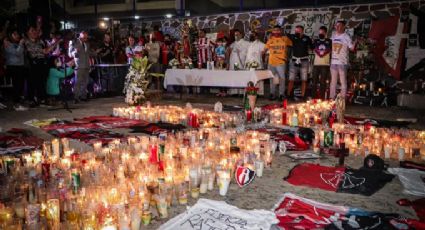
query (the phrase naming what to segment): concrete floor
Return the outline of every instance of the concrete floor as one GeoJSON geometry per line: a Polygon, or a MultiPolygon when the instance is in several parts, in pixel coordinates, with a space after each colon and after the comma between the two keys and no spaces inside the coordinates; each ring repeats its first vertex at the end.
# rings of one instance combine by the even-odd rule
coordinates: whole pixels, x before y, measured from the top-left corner
{"type": "MultiPolygon", "coordinates": [[[[291,192],[304,197],[327,203],[361,208],[372,211],[391,212],[399,213],[408,217],[415,217],[414,211],[409,207],[401,207],[396,204],[397,200],[403,198],[413,199],[418,198],[402,194],[402,187],[397,177],[382,189],[370,197],[348,194],[331,192],[303,187],[296,187],[282,181],[283,177],[287,176],[290,169],[299,162],[292,162],[289,158],[282,156],[275,156],[272,168],[265,171],[263,177],[254,180],[252,184],[241,189],[233,182],[226,197],[220,197],[217,191],[211,192],[201,197],[216,200],[224,200],[230,204],[245,209],[271,209],[284,192],[291,192]]],[[[4,131],[13,128],[23,128],[31,130],[35,134],[45,139],[52,139],[50,135],[40,129],[27,126],[22,123],[31,119],[40,119],[55,118],[71,120],[75,118],[97,115],[111,115],[113,107],[126,106],[123,97],[113,97],[109,98],[98,98],[82,104],[72,105],[77,108],[70,113],[64,110],[50,111],[46,108],[37,108],[22,112],[0,110],[0,126],[4,131]]],[[[410,110],[396,107],[383,108],[347,105],[347,114],[360,117],[366,117],[380,119],[395,120],[399,118],[415,118],[419,120],[410,127],[425,130],[425,110],[410,110]]],[[[184,105],[189,101],[194,107],[213,108],[215,101],[220,101],[225,105],[242,105],[242,97],[234,97],[218,98],[214,96],[196,95],[187,95],[181,101],[177,95],[164,95],[163,99],[158,101],[151,101],[155,104],[165,104],[184,105]]],[[[349,156],[346,160],[347,165],[354,168],[362,166],[364,158],[357,156],[349,156]]],[[[177,205],[170,209],[169,214],[170,218],[185,211],[186,206],[177,205]]],[[[331,157],[324,159],[312,161],[325,165],[335,165],[338,159],[331,157]]],[[[153,220],[152,224],[142,229],[156,229],[167,220],[153,220]]],[[[71,143],[74,148],[89,148],[85,144],[75,141],[71,143]]],[[[268,100],[259,98],[258,105],[270,104],[268,100]]],[[[193,205],[197,200],[190,199],[189,205],[193,205]]],[[[399,163],[394,161],[390,165],[394,166],[399,163]]],[[[113,130],[121,132],[128,132],[128,130],[113,130]]]]}

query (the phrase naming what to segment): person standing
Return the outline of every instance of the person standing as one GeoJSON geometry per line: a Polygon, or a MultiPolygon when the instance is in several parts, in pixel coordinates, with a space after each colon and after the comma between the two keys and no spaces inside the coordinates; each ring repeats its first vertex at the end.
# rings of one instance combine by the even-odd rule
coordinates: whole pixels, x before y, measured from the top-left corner
{"type": "Polygon", "coordinates": [[[21,103],[23,99],[24,92],[25,78],[25,71],[26,69],[24,63],[24,45],[25,39],[21,38],[17,30],[12,30],[9,34],[8,38],[5,38],[3,43],[6,72],[7,76],[12,79],[13,91],[13,98],[14,106],[15,110],[22,111],[26,109],[21,103]]]}
{"type": "Polygon", "coordinates": [[[168,65],[169,61],[175,58],[174,45],[171,39],[170,35],[166,34],[164,36],[164,41],[161,45],[161,61],[164,68],[164,69],[168,67],[168,65]]]}
{"type": "Polygon", "coordinates": [[[335,33],[331,36],[332,44],[331,63],[330,70],[331,74],[330,93],[330,98],[335,100],[336,94],[336,87],[338,79],[339,78],[341,86],[341,96],[345,97],[347,89],[347,73],[349,57],[349,51],[355,51],[355,45],[350,37],[345,31],[346,22],[343,20],[338,20],[335,25],[335,33]]]}
{"type": "Polygon", "coordinates": [[[332,43],[331,39],[327,38],[327,28],[323,25],[319,30],[319,38],[315,40],[313,44],[314,48],[314,63],[312,75],[313,75],[312,96],[315,98],[325,99],[325,93],[327,81],[329,80],[330,72],[329,65],[330,67],[330,54],[332,50],[332,43]],[[317,86],[318,82],[320,85],[320,89],[318,94],[317,90],[317,86]]]}
{"type": "Polygon", "coordinates": [[[47,54],[51,51],[46,45],[40,38],[40,32],[34,26],[30,26],[27,32],[28,39],[25,40],[25,47],[28,55],[30,67],[30,75],[28,81],[28,85],[30,100],[32,100],[31,107],[37,106],[41,103],[45,103],[46,95],[46,84],[48,72],[48,65],[47,54]]]}
{"type": "Polygon", "coordinates": [[[89,82],[90,62],[90,56],[93,56],[89,46],[88,41],[88,34],[85,30],[79,33],[79,38],[70,42],[68,51],[68,55],[74,59],[76,68],[75,69],[76,81],[74,87],[74,102],[78,104],[81,100],[83,101],[87,101],[87,86],[89,82]]]}
{"type": "Polygon", "coordinates": [[[235,40],[230,46],[229,51],[230,55],[229,60],[229,66],[230,70],[235,70],[235,66],[238,66],[239,70],[244,68],[247,54],[248,48],[250,44],[249,42],[243,39],[243,35],[242,34],[238,29],[234,29],[234,32],[235,40]]]}
{"type": "Polygon", "coordinates": [[[268,69],[273,73],[273,75],[279,79],[279,89],[276,93],[276,87],[274,83],[272,78],[270,81],[270,100],[274,100],[278,97],[274,96],[278,94],[281,99],[284,97],[285,89],[285,82],[287,61],[289,48],[292,46],[292,41],[286,36],[282,36],[281,32],[281,28],[279,26],[275,26],[272,31],[271,37],[267,42],[265,46],[264,52],[269,51],[268,69]]]}
{"type": "Polygon", "coordinates": [[[127,58],[128,61],[127,62],[128,64],[132,64],[133,60],[133,59],[135,56],[135,40],[133,36],[129,36],[128,39],[128,44],[130,44],[126,47],[125,51],[127,58]]]}
{"type": "Polygon", "coordinates": [[[301,80],[301,96],[304,101],[305,97],[306,89],[307,87],[308,71],[310,63],[309,60],[309,49],[312,49],[313,47],[310,37],[304,34],[304,27],[298,24],[295,29],[295,34],[291,35],[290,38],[293,44],[292,49],[292,55],[291,60],[289,66],[289,76],[288,91],[287,93],[288,97],[294,96],[293,95],[294,82],[296,75],[300,74],[301,80]]]}
{"type": "Polygon", "coordinates": [[[264,49],[265,45],[262,41],[260,41],[259,35],[257,32],[253,32],[250,37],[250,44],[248,48],[246,60],[246,63],[255,62],[257,62],[259,65],[258,69],[263,69],[263,62],[262,53],[264,49]]]}
{"type": "Polygon", "coordinates": [[[212,60],[212,52],[213,46],[210,40],[206,36],[206,31],[203,29],[202,28],[199,32],[199,37],[197,41],[198,64],[198,68],[207,68],[207,62],[212,60]]]}
{"type": "Polygon", "coordinates": [[[103,64],[113,64],[114,62],[114,48],[112,44],[111,43],[111,38],[109,34],[104,34],[104,37],[103,42],[100,46],[99,49],[96,50],[96,52],[100,58],[100,62],[103,64]]]}

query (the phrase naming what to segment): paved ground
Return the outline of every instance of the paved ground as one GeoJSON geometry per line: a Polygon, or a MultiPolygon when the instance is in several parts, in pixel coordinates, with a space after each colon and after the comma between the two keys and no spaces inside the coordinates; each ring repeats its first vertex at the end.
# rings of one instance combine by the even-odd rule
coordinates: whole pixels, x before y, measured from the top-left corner
{"type": "MultiPolygon", "coordinates": [[[[283,156],[276,156],[271,170],[266,170],[262,178],[255,179],[253,183],[242,189],[233,183],[230,187],[228,195],[224,198],[219,196],[218,192],[211,192],[202,197],[211,199],[224,200],[233,205],[246,209],[271,209],[284,192],[291,192],[304,197],[334,204],[352,206],[376,211],[395,212],[411,217],[415,217],[414,211],[408,207],[400,207],[395,202],[401,198],[415,199],[415,197],[407,196],[402,194],[402,186],[397,178],[371,197],[330,192],[302,187],[295,187],[281,180],[296,163],[283,156]]],[[[75,105],[76,109],[70,113],[64,110],[50,111],[46,108],[38,108],[23,112],[0,110],[0,127],[4,130],[11,128],[24,128],[32,130],[35,134],[45,139],[51,139],[50,135],[39,129],[26,126],[22,122],[32,119],[45,119],[54,117],[69,120],[95,115],[110,115],[113,107],[125,106],[124,97],[113,97],[111,98],[99,98],[86,103],[75,105]]],[[[387,108],[380,108],[360,106],[347,106],[347,114],[364,117],[392,120],[400,118],[415,118],[419,120],[410,128],[425,129],[425,110],[409,110],[397,107],[387,108]]],[[[152,102],[156,104],[170,104],[183,105],[187,102],[191,102],[194,107],[207,107],[212,108],[214,103],[219,100],[226,105],[241,105],[242,99],[238,97],[217,98],[213,96],[188,96],[181,100],[175,95],[165,95],[162,100],[152,102]]],[[[357,168],[361,166],[363,162],[362,156],[350,156],[346,162],[350,167],[357,168]]],[[[184,211],[186,207],[177,205],[170,210],[170,216],[172,217],[184,211]]],[[[338,159],[328,158],[315,162],[326,165],[335,165],[338,159]]],[[[154,221],[148,229],[156,229],[163,221],[154,221]]],[[[260,98],[258,104],[263,105],[271,102],[260,98]]],[[[82,143],[73,143],[75,147],[87,148],[82,143]]],[[[189,204],[193,205],[197,200],[190,200],[189,204]]],[[[393,166],[398,162],[390,162],[393,166]]]]}

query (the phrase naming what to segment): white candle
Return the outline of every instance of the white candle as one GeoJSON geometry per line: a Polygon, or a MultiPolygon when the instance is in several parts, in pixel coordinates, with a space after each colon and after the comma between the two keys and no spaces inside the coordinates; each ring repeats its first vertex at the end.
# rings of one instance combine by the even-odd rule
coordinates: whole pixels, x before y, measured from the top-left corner
{"type": "Polygon", "coordinates": [[[391,150],[392,150],[390,145],[388,144],[386,144],[384,148],[384,155],[386,159],[390,158],[391,156],[391,150]]]}
{"type": "Polygon", "coordinates": [[[398,160],[401,161],[404,159],[405,151],[406,150],[402,147],[400,147],[398,151],[398,160]]]}
{"type": "Polygon", "coordinates": [[[53,155],[56,159],[57,158],[60,156],[60,149],[59,140],[57,139],[53,139],[52,142],[52,149],[53,155]]]}
{"type": "Polygon", "coordinates": [[[261,160],[257,160],[254,162],[256,174],[258,177],[262,177],[264,168],[264,162],[261,160]]]}
{"type": "Polygon", "coordinates": [[[221,196],[225,196],[227,193],[230,182],[230,174],[227,172],[223,172],[220,174],[219,183],[219,193],[221,196]]]}
{"type": "Polygon", "coordinates": [[[139,210],[138,208],[134,208],[131,213],[131,230],[139,230],[140,228],[141,219],[141,215],[139,210]]]}

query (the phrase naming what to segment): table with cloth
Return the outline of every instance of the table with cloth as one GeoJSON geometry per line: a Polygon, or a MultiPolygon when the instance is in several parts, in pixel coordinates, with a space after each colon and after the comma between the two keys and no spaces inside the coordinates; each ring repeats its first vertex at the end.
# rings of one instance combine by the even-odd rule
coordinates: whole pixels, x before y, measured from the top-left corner
{"type": "Polygon", "coordinates": [[[267,70],[250,71],[246,70],[235,71],[221,70],[193,69],[167,69],[165,73],[164,86],[166,89],[168,85],[190,86],[194,86],[198,87],[202,86],[211,87],[243,88],[245,88],[248,82],[251,81],[255,84],[260,88],[259,94],[263,94],[263,80],[273,78],[273,75],[271,71],[267,70]]]}

